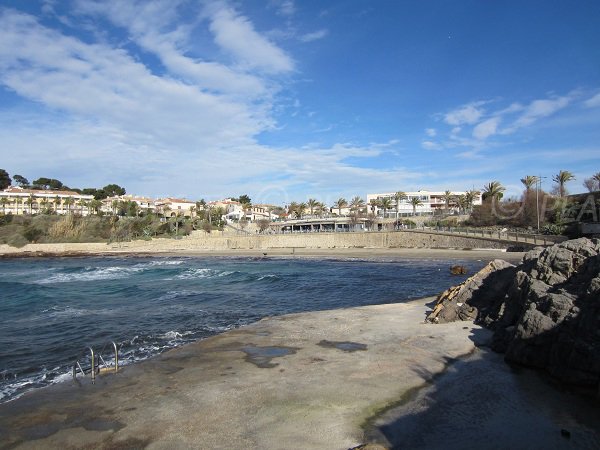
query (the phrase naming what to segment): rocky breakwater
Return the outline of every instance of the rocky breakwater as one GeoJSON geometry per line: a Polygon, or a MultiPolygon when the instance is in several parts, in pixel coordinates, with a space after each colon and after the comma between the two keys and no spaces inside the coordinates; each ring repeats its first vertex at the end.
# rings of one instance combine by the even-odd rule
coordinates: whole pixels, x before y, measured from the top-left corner
{"type": "Polygon", "coordinates": [[[544,249],[537,248],[527,253],[520,264],[516,266],[501,260],[494,260],[479,272],[461,284],[451,288],[441,294],[427,320],[436,323],[441,323],[459,320],[472,320],[494,330],[491,349],[504,353],[506,361],[546,370],[553,376],[564,382],[598,389],[600,381],[600,240],[582,238],[565,242],[544,249]]]}

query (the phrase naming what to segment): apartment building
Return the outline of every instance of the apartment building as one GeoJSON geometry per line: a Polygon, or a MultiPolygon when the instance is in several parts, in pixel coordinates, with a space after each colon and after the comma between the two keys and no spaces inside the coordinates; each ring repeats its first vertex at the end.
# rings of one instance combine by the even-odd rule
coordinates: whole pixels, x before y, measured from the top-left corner
{"type": "Polygon", "coordinates": [[[35,214],[43,212],[52,212],[58,214],[63,214],[74,213],[82,215],[86,215],[90,214],[90,209],[89,202],[95,198],[91,195],[80,194],[74,191],[64,190],[46,190],[22,188],[17,186],[11,186],[0,192],[0,211],[6,214],[35,214]]]}

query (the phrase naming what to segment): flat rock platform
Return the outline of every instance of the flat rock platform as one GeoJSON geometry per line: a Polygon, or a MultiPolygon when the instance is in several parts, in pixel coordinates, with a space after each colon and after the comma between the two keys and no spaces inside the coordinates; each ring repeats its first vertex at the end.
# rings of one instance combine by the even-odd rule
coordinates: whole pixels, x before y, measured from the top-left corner
{"type": "Polygon", "coordinates": [[[295,314],[264,319],[254,324],[175,349],[147,361],[124,367],[119,373],[100,376],[94,386],[87,379],[79,384],[72,381],[36,391],[0,406],[0,448],[62,448],[138,448],[161,449],[185,448],[228,449],[346,449],[364,443],[364,428],[372,417],[399,403],[411,392],[426,385],[456,359],[473,351],[477,335],[481,340],[488,334],[471,323],[464,322],[436,325],[423,323],[430,298],[410,302],[295,314]]]}

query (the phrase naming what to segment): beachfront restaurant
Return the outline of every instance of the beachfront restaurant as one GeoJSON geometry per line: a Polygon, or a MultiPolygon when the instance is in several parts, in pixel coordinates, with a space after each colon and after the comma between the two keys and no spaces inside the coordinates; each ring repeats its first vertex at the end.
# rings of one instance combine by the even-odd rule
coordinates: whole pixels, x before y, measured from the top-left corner
{"type": "Polygon", "coordinates": [[[337,217],[335,218],[325,218],[289,220],[284,222],[274,223],[270,226],[278,233],[302,233],[325,232],[339,232],[362,231],[366,230],[364,219],[353,220],[347,217],[337,217]]]}

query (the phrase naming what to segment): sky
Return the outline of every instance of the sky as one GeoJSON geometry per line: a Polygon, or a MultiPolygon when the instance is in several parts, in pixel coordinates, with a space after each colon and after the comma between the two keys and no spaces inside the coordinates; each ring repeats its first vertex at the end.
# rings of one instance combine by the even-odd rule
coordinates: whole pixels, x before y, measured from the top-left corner
{"type": "Polygon", "coordinates": [[[126,188],[128,193],[156,197],[170,196],[212,200],[248,193],[255,203],[285,203],[315,198],[330,204],[338,199],[383,192],[426,190],[457,191],[480,188],[495,179],[507,187],[507,196],[520,196],[524,175],[542,175],[544,189],[550,190],[554,173],[569,169],[577,178],[566,186],[572,192],[584,192],[583,179],[600,171],[600,3],[596,0],[485,1],[481,0],[259,0],[237,1],[183,0],[106,1],[98,0],[0,0],[0,168],[27,178],[53,177],[72,187],[100,187],[114,182],[126,188]]]}

